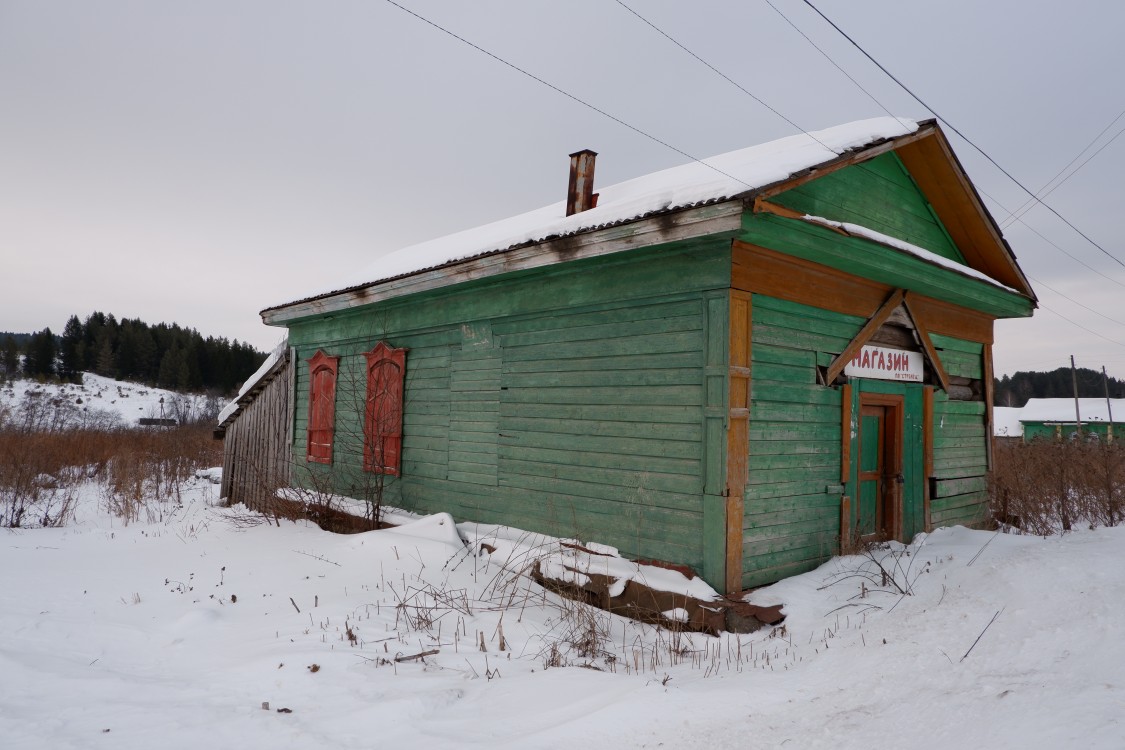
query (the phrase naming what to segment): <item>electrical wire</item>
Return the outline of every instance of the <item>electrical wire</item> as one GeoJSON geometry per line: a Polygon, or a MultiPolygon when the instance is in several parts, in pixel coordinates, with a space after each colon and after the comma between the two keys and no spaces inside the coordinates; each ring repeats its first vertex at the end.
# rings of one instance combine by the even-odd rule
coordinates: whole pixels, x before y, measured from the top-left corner
{"type": "Polygon", "coordinates": [[[1125,262],[1115,256],[1048,204],[1042,200],[1004,168],[993,158],[947,119],[924,101],[829,18],[809,0],[802,0],[806,4],[914,99],[933,114],[1034,200],[1037,204],[1041,205],[1097,249],[1125,269],[1125,262]]]}
{"type": "MultiPolygon", "coordinates": [[[[1083,153],[1087,150],[1119,119],[1125,115],[1125,109],[1109,125],[1065,167],[1041,188],[1039,196],[1041,198],[1048,196],[1072,177],[1090,161],[1125,132],[1125,128],[1119,131],[1111,138],[1088,157],[1072,171],[1048,190],[1046,189],[1060,174],[1081,157],[1083,153]]],[[[1036,205],[1034,201],[1028,200],[1017,209],[1015,213],[1005,219],[1002,228],[1006,227],[1036,205]]]]}
{"type": "MultiPolygon", "coordinates": [[[[633,125],[610,113],[547,81],[521,67],[510,62],[490,51],[457,34],[408,8],[401,5],[393,0],[385,0],[391,5],[449,36],[478,51],[496,61],[549,88],[554,91],[591,110],[654,142],[687,158],[690,160],[701,164],[726,177],[742,184],[749,188],[755,187],[732,175],[707,163],[707,162],[692,155],[633,125]]],[[[759,98],[699,56],[658,27],[635,11],[621,0],[615,0],[621,6],[680,48],[688,54],[752,98],[789,124],[814,140],[822,146],[831,152],[837,153],[810,133],[802,128],[789,118],[759,98]]],[[[1030,194],[1018,181],[1004,170],[989,157],[984,152],[938,114],[924,102],[907,89],[902,83],[887,71],[872,58],[868,55],[867,56],[889,76],[910,93],[920,103],[930,111],[945,122],[960,136],[988,159],[1018,185],[1030,194]]],[[[1102,335],[1071,320],[1065,316],[1041,304],[1041,308],[1059,317],[1077,327],[1100,338],[1125,348],[1125,344],[1114,340],[1102,335]]],[[[825,53],[818,47],[816,48],[846,76],[878,104],[889,116],[894,117],[883,105],[861,86],[825,53]]],[[[1115,323],[1121,322],[1108,317],[1069,298],[1053,289],[1045,284],[1041,284],[1045,287],[1076,304],[1115,323]]],[[[792,26],[792,22],[779,11],[767,0],[767,3],[784,18],[792,26]]],[[[813,5],[806,0],[804,1],[831,24],[832,22],[821,14],[813,5]]],[[[856,43],[844,34],[844,36],[862,51],[856,43]]],[[[1081,234],[1079,230],[1068,222],[1065,222],[1081,234]]],[[[802,33],[808,41],[816,47],[808,37],[802,33]]],[[[1061,250],[1061,248],[1047,240],[1052,245],[1061,250]]],[[[1087,237],[1089,241],[1096,246],[1098,245],[1087,237]]],[[[842,30],[832,24],[842,34],[842,30]]],[[[1037,197],[1036,202],[1043,203],[1037,197]]],[[[1099,152],[1095,152],[1090,158],[1091,158],[1099,152]]],[[[1075,257],[1066,252],[1069,257],[1075,257]]],[[[1050,209],[1044,202],[1043,205],[1050,209]]],[[[1117,260],[1113,255],[1109,256],[1117,260]]],[[[1058,213],[1051,209],[1053,213],[1058,213]]],[[[1117,263],[1122,263],[1118,259],[1117,263]]],[[[1031,197],[1035,198],[1034,193],[1031,197]]],[[[1000,205],[998,201],[996,205],[1000,205]]]]}
{"type": "Polygon", "coordinates": [[[1070,297],[1047,284],[1037,279],[1028,274],[1028,278],[1033,281],[1038,285],[1069,301],[1074,304],[1107,320],[1118,325],[1125,326],[1125,321],[1121,321],[1106,315],[1070,297]]]}
{"type": "Polygon", "coordinates": [[[864,87],[841,66],[794,23],[770,0],[765,0],[766,4],[772,9],[792,28],[837,69],[841,73],[890,117],[901,120],[895,115],[880,101],[864,87]]]}
{"type": "Polygon", "coordinates": [[[1074,321],[1051,308],[1044,305],[1040,304],[1040,309],[1053,314],[1076,327],[1115,345],[1125,348],[1125,343],[1112,339],[1082,325],[1074,321]]]}
{"type": "MultiPolygon", "coordinates": [[[[1034,234],[1057,250],[1088,270],[1118,286],[1125,288],[1125,284],[1117,280],[1105,273],[1095,268],[1072,254],[1031,226],[1021,219],[1016,220],[1034,234]]],[[[987,198],[1001,210],[1006,212],[1011,213],[1000,201],[982,189],[978,187],[978,191],[987,198]]]]}
{"type": "Polygon", "coordinates": [[[694,52],[621,0],[614,0],[620,6],[689,55],[771,112],[799,131],[811,137],[827,149],[828,147],[813,136],[806,130],[775,108],[767,103],[694,52]]]}
{"type": "Polygon", "coordinates": [[[389,4],[502,64],[543,85],[571,100],[662,146],[706,167],[727,178],[735,181],[751,189],[756,187],[690,154],[598,107],[518,66],[410,9],[405,7],[394,0],[386,0],[389,4]]]}

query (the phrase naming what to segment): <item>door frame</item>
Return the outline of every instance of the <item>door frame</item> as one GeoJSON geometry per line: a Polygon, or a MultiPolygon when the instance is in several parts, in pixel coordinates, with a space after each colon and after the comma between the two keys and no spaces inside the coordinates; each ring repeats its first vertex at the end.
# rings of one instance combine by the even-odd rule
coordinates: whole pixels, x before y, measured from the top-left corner
{"type": "Polygon", "coordinates": [[[930,529],[929,484],[927,478],[933,471],[933,388],[922,384],[862,378],[853,378],[841,388],[841,472],[840,545],[845,554],[854,547],[857,525],[859,494],[859,434],[862,404],[902,403],[894,418],[900,439],[896,448],[900,452],[897,459],[904,478],[895,501],[894,538],[909,542],[915,534],[930,529]]]}
{"type": "MultiPolygon", "coordinates": [[[[906,471],[904,464],[904,426],[905,400],[904,395],[866,392],[861,391],[859,397],[860,431],[862,431],[862,417],[865,406],[879,407],[885,409],[882,424],[883,434],[881,442],[882,461],[881,491],[877,500],[876,527],[871,538],[880,541],[892,540],[903,541],[903,478],[906,471]]],[[[858,482],[863,481],[859,476],[862,457],[863,439],[857,439],[857,479],[856,528],[859,526],[858,482]]]]}

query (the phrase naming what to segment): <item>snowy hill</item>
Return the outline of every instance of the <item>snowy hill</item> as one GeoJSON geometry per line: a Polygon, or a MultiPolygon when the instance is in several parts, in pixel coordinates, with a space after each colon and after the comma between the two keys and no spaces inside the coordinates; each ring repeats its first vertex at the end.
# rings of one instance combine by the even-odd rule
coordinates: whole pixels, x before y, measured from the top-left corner
{"type": "Polygon", "coordinates": [[[100,510],[96,490],[86,493],[69,528],[0,531],[0,633],[0,745],[5,748],[78,747],[463,748],[871,748],[893,742],[913,748],[1121,748],[1125,737],[1125,528],[1106,528],[1044,539],[954,528],[938,530],[906,549],[876,551],[894,581],[883,585],[869,558],[837,558],[817,570],[753,593],[752,602],[785,604],[785,626],[740,636],[675,633],[583,608],[509,572],[502,552],[463,542],[449,525],[434,517],[393,529],[341,537],[306,524],[267,524],[245,510],[215,508],[214,484],[199,480],[178,503],[162,503],[150,522],[126,524],[100,510]]]}
{"type": "Polygon", "coordinates": [[[117,420],[126,425],[135,425],[140,418],[174,418],[183,413],[194,415],[215,407],[206,396],[185,394],[124,381],[118,381],[91,373],[83,373],[82,385],[53,383],[41,384],[33,380],[19,379],[0,387],[0,408],[17,409],[29,394],[47,404],[67,410],[75,419],[88,421],[102,416],[117,420]]]}

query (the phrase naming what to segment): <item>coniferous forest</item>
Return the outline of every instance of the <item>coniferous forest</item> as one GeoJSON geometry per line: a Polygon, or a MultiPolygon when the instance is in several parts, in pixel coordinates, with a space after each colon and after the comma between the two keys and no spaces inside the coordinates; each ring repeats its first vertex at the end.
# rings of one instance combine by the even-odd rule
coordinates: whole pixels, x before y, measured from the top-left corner
{"type": "MultiPolygon", "coordinates": [[[[994,405],[999,406],[1023,407],[1030,398],[1074,398],[1074,384],[1070,368],[1062,367],[1050,372],[1020,371],[1011,376],[1005,375],[994,382],[994,405]]],[[[1106,397],[1106,383],[1101,372],[1086,368],[1076,368],[1078,397],[1102,398],[1106,397]]],[[[1109,376],[1108,389],[1110,398],[1125,398],[1125,382],[1109,376]]]]}
{"type": "Polygon", "coordinates": [[[117,319],[111,314],[93,312],[83,321],[73,314],[59,337],[48,328],[17,341],[15,335],[5,335],[0,343],[0,373],[15,377],[18,368],[25,376],[77,381],[83,371],[117,379],[134,381],[178,391],[213,391],[224,394],[234,391],[261,365],[266,355],[248,344],[222,337],[203,337],[197,330],[166,323],[151,325],[137,319],[117,319]],[[25,356],[21,368],[18,363],[18,351],[25,356]]]}

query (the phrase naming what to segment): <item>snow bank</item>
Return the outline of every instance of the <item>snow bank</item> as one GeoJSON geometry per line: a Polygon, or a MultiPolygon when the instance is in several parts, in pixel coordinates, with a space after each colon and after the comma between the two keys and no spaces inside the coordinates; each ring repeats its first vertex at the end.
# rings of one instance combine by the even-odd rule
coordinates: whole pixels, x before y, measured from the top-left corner
{"type": "Polygon", "coordinates": [[[216,488],[201,479],[156,522],[123,523],[101,511],[97,484],[82,495],[74,527],[0,532],[0,633],[0,744],[7,750],[38,748],[179,748],[252,746],[289,750],[359,746],[424,747],[428,750],[585,747],[689,747],[870,748],[894,741],[922,750],[968,747],[1120,749],[1125,662],[1125,528],[1082,530],[1046,540],[956,528],[939,530],[897,553],[914,591],[905,597],[855,577],[862,557],[846,557],[752,594],[751,602],[786,604],[786,627],[740,636],[670,632],[603,613],[576,620],[574,607],[497,565],[520,548],[559,542],[497,527],[481,527],[476,538],[508,546],[483,557],[427,532],[413,535],[384,531],[338,536],[305,523],[259,523],[243,508],[211,508],[216,488]],[[550,667],[560,650],[572,668],[550,667]]]}
{"type": "Polygon", "coordinates": [[[680,571],[634,562],[622,557],[616,549],[607,545],[586,544],[574,539],[562,539],[505,526],[471,523],[458,524],[461,534],[479,554],[488,553],[490,559],[515,572],[524,572],[537,562],[545,577],[582,585],[589,581],[588,575],[597,574],[613,579],[610,596],[619,595],[629,581],[636,581],[654,590],[677,594],[704,601],[720,600],[720,595],[700,578],[689,578],[680,571]]]}

